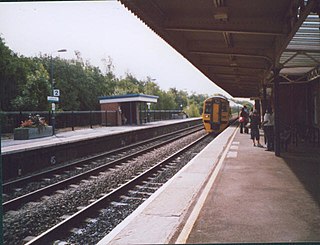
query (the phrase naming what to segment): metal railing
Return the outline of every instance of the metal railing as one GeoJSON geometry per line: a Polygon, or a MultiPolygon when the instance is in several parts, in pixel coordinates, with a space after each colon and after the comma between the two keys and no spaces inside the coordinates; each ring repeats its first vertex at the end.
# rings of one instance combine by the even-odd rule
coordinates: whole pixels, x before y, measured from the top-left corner
{"type": "MultiPolygon", "coordinates": [[[[115,115],[116,111],[63,111],[56,111],[55,114],[55,125],[56,129],[71,128],[69,129],[73,130],[77,127],[92,127],[96,125],[102,125],[103,119],[101,118],[109,116],[111,118],[111,114],[115,115]]],[[[51,117],[52,119],[51,111],[14,111],[10,112],[1,112],[1,121],[2,133],[12,133],[16,127],[20,127],[22,121],[28,120],[30,115],[39,115],[44,118],[47,124],[51,126],[51,117]]]]}
{"type": "MultiPolygon", "coordinates": [[[[78,127],[82,128],[87,127],[93,128],[95,126],[113,126],[118,125],[120,115],[118,111],[56,111],[54,115],[55,117],[55,128],[58,130],[64,129],[69,130],[74,130],[78,127]]],[[[51,119],[52,117],[51,111],[17,111],[5,112],[1,111],[0,115],[2,134],[8,134],[13,133],[14,129],[20,127],[21,123],[29,118],[30,115],[38,115],[41,117],[43,117],[48,125],[52,125],[51,119]]],[[[139,112],[139,122],[135,121],[130,122],[128,119],[127,124],[141,124],[158,121],[182,118],[186,118],[188,116],[180,110],[144,110],[139,112]]]]}

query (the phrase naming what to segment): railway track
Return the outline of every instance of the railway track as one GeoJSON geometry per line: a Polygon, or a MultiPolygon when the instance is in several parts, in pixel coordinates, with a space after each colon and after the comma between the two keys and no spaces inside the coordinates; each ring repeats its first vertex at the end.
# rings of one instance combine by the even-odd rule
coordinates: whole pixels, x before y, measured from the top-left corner
{"type": "Polygon", "coordinates": [[[59,167],[12,181],[3,184],[3,192],[6,194],[15,189],[19,193],[23,192],[23,186],[31,183],[36,188],[38,185],[40,188],[29,190],[29,192],[21,195],[17,194],[15,197],[3,203],[3,212],[16,209],[28,202],[35,201],[44,196],[50,195],[56,191],[63,189],[84,179],[89,178],[109,169],[123,162],[140,155],[185,136],[186,135],[191,134],[202,129],[201,125],[186,129],[182,130],[145,141],[141,142],[118,149],[79,160],[73,162],[59,167]],[[37,185],[35,185],[35,181],[39,181],[37,185]]]}
{"type": "MultiPolygon", "coordinates": [[[[182,155],[203,140],[209,136],[205,135],[181,149],[155,165],[147,169],[109,193],[104,195],[99,199],[64,220],[53,227],[27,243],[28,245],[45,244],[57,244],[61,242],[63,244],[78,244],[74,237],[79,236],[82,242],[90,244],[93,241],[84,241],[85,237],[96,237],[96,235],[90,234],[92,235],[85,234],[86,227],[90,227],[86,230],[92,230],[92,224],[97,223],[101,220],[110,219],[110,214],[120,213],[123,212],[124,207],[126,208],[134,203],[136,207],[138,206],[161,186],[180,169],[181,169],[184,164],[180,164],[182,155]],[[163,180],[159,181],[159,176],[168,171],[172,173],[163,180]],[[61,240],[64,236],[65,240],[61,240]]],[[[106,231],[111,229],[106,227],[106,231]]],[[[129,215],[131,211],[126,215],[129,215]]]]}
{"type": "MultiPolygon", "coordinates": [[[[176,135],[175,140],[161,139],[163,145],[159,150],[157,147],[149,145],[149,150],[145,150],[145,154],[139,156],[132,154],[130,159],[119,161],[117,164],[109,165],[106,170],[98,169],[95,173],[91,172],[85,179],[79,177],[76,183],[72,183],[64,184],[65,187],[51,189],[49,194],[41,194],[41,199],[38,197],[31,198],[33,201],[21,206],[17,211],[8,211],[4,213],[4,236],[5,244],[22,244],[46,230],[49,230],[57,224],[66,220],[77,213],[86,206],[94,203],[103,196],[115,192],[118,188],[137,176],[146,171],[151,163],[150,150],[152,150],[156,160],[163,158],[167,153],[166,151],[175,151],[171,145],[173,144],[180,145],[186,144],[176,143],[177,139],[181,137],[187,133],[181,131],[179,136],[176,135]],[[144,157],[146,160],[136,160],[144,157]],[[134,169],[137,165],[138,170],[134,169]],[[167,147],[167,150],[162,149],[167,147]]],[[[136,195],[151,193],[152,190],[158,187],[159,183],[154,182],[144,191],[137,191],[136,195]]],[[[134,197],[130,197],[130,195],[122,195],[130,201],[134,200],[135,203],[141,203],[147,196],[142,197],[138,196],[134,197]]],[[[197,135],[204,134],[202,129],[199,133],[197,127],[192,129],[194,133],[184,138],[189,138],[189,141],[193,140],[197,135]]],[[[122,151],[123,159],[129,155],[127,151],[122,151]]],[[[118,201],[111,201],[112,205],[117,205],[118,201]]],[[[183,138],[178,140],[180,143],[187,140],[183,138]]],[[[136,146],[132,151],[138,154],[136,146]]],[[[172,170],[176,168],[172,166],[167,169],[172,170]]],[[[106,231],[113,225],[108,225],[106,231]]],[[[20,204],[22,199],[18,202],[18,206],[22,205],[20,204]]],[[[99,158],[104,159],[104,155],[99,158]]],[[[143,141],[142,145],[147,144],[143,141]]],[[[95,158],[93,161],[99,161],[95,158]]],[[[113,218],[111,223],[115,222],[113,218]]],[[[129,206],[135,206],[130,204],[129,206]]]]}

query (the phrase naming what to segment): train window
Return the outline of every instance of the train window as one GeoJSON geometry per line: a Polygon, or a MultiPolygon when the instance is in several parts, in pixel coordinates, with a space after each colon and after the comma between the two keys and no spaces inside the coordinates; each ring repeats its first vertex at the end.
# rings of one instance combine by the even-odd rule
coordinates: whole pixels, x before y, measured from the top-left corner
{"type": "Polygon", "coordinates": [[[227,112],[228,111],[227,107],[227,104],[223,103],[221,107],[222,112],[227,112]]]}
{"type": "Polygon", "coordinates": [[[211,114],[212,108],[211,109],[212,105],[211,102],[206,102],[205,107],[205,114],[211,114]]]}

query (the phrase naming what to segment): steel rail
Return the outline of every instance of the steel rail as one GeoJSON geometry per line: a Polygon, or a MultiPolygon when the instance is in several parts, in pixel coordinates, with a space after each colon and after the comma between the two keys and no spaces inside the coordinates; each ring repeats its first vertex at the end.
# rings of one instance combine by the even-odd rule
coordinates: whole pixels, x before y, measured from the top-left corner
{"type": "Polygon", "coordinates": [[[180,135],[165,141],[159,143],[147,148],[125,156],[102,165],[80,174],[73,176],[69,178],[50,185],[29,193],[13,199],[3,203],[3,212],[7,212],[7,211],[16,209],[28,202],[37,200],[44,196],[49,195],[55,192],[55,191],[67,188],[69,185],[77,183],[84,179],[88,179],[90,177],[98,174],[101,172],[113,167],[126,161],[133,158],[157,148],[190,134],[202,130],[202,126],[201,128],[194,128],[189,132],[186,134],[180,135]]]}
{"type": "Polygon", "coordinates": [[[97,200],[68,218],[54,226],[45,232],[36,237],[25,245],[35,245],[50,244],[54,241],[58,239],[62,235],[68,233],[71,229],[80,224],[87,218],[95,214],[101,209],[106,207],[110,203],[117,198],[130,190],[135,186],[138,185],[167,164],[173,161],[172,160],[176,158],[196,144],[201,141],[210,135],[207,134],[196,140],[173,154],[160,162],[129,181],[116,189],[97,200]]]}
{"type": "Polygon", "coordinates": [[[95,155],[87,158],[74,161],[68,164],[64,164],[63,166],[59,166],[53,169],[48,170],[37,173],[14,180],[3,183],[2,186],[4,193],[12,188],[16,188],[30,182],[36,181],[36,180],[45,178],[48,176],[56,174],[63,171],[66,171],[75,167],[80,164],[84,164],[85,162],[95,160],[99,158],[120,153],[122,151],[124,151],[134,147],[137,147],[154,141],[155,140],[159,140],[163,138],[171,136],[175,134],[184,132],[194,128],[200,128],[202,124],[182,129],[177,131],[162,135],[146,140],[132,144],[116,149],[106,152],[95,155]]]}

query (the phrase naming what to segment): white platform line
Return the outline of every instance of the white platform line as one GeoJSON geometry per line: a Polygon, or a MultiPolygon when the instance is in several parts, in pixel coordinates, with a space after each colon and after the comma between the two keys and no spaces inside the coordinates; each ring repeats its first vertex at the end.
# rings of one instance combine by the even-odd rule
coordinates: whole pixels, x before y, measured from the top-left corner
{"type": "Polygon", "coordinates": [[[188,238],[197,219],[206,199],[213,184],[221,168],[222,164],[226,157],[230,147],[237,132],[237,130],[235,130],[233,134],[218,163],[217,166],[211,176],[202,193],[192,212],[191,213],[184,226],[175,243],[178,244],[185,244],[188,238]]]}

